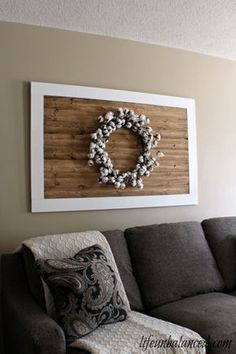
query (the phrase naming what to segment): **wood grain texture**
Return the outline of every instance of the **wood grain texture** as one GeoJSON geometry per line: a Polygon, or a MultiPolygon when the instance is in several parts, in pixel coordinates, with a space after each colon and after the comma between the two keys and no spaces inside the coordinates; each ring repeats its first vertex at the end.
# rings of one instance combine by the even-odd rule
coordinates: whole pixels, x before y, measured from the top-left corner
{"type": "MultiPolygon", "coordinates": [[[[44,188],[45,198],[105,197],[114,196],[168,195],[173,194],[188,194],[189,188],[188,143],[187,120],[187,113],[186,109],[143,104],[117,102],[86,99],[45,96],[44,101],[44,188]],[[116,190],[112,185],[102,185],[98,183],[99,172],[98,168],[87,166],[90,138],[90,134],[96,131],[98,127],[97,117],[108,111],[114,111],[119,107],[127,107],[139,114],[143,113],[150,118],[150,126],[157,132],[161,133],[161,140],[157,148],[166,154],[160,161],[160,167],[155,169],[149,177],[144,177],[144,190],[129,187],[124,190],[116,190]]],[[[142,144],[139,137],[127,129],[121,128],[111,135],[106,148],[113,162],[115,167],[123,171],[131,170],[135,167],[138,157],[142,151],[142,144]]]]}

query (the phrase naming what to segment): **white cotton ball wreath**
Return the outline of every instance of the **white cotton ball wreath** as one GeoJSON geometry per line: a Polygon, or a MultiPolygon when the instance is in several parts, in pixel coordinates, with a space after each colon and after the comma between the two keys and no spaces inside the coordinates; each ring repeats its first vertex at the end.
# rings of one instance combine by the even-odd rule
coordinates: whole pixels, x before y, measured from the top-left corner
{"type": "Polygon", "coordinates": [[[149,176],[153,169],[159,166],[158,159],[165,155],[160,151],[157,151],[155,158],[151,153],[151,149],[156,148],[161,138],[160,133],[154,133],[151,127],[149,118],[142,114],[137,116],[134,111],[127,108],[118,108],[116,112],[108,112],[103,116],[98,116],[98,121],[100,126],[95,133],[91,134],[91,142],[88,157],[88,165],[91,166],[95,165],[100,167],[100,172],[99,183],[114,185],[116,189],[124,189],[129,186],[141,189],[143,188],[143,176],[149,176]],[[143,154],[138,157],[137,163],[134,169],[130,171],[122,172],[114,168],[113,164],[106,150],[106,144],[109,140],[109,136],[117,130],[122,127],[130,129],[142,139],[143,147],[143,154]]]}

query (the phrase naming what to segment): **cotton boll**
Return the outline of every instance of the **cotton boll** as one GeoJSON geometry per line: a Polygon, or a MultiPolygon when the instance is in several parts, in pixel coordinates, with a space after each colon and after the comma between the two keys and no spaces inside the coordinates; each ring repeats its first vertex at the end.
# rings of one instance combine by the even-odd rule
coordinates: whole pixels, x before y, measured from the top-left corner
{"type": "Polygon", "coordinates": [[[140,176],[144,175],[144,171],[145,172],[142,168],[140,169],[139,170],[139,174],[140,176]]]}
{"type": "Polygon", "coordinates": [[[105,164],[107,160],[108,159],[104,156],[102,156],[101,159],[102,163],[105,164]]]}
{"type": "Polygon", "coordinates": [[[95,163],[97,164],[101,164],[101,160],[99,156],[96,156],[95,159],[95,163]]]}
{"type": "Polygon", "coordinates": [[[153,148],[157,147],[158,143],[159,142],[155,141],[152,143],[152,146],[153,148]]]}
{"type": "Polygon", "coordinates": [[[141,114],[139,117],[140,121],[145,121],[146,117],[145,115],[141,114]]]}
{"type": "Polygon", "coordinates": [[[156,155],[158,159],[161,158],[165,157],[164,156],[164,153],[160,151],[158,151],[156,155]]]}
{"type": "Polygon", "coordinates": [[[113,165],[111,161],[107,160],[107,164],[106,162],[107,166],[107,168],[110,168],[108,169],[112,171],[113,167],[113,165]]]}
{"type": "Polygon", "coordinates": [[[96,145],[95,143],[91,142],[90,147],[90,149],[94,149],[96,145]]]}
{"type": "Polygon", "coordinates": [[[109,129],[105,128],[103,130],[103,135],[107,136],[106,135],[108,134],[108,130],[109,129]]]}
{"type": "Polygon", "coordinates": [[[106,176],[102,178],[102,181],[104,184],[108,182],[109,178],[108,180],[108,176],[107,178],[106,176]]]}
{"type": "Polygon", "coordinates": [[[143,187],[143,183],[142,179],[138,179],[137,182],[137,187],[140,189],[144,188],[143,187]]]}
{"type": "Polygon", "coordinates": [[[104,168],[103,172],[106,177],[109,173],[109,170],[105,168],[104,168]]]}
{"type": "Polygon", "coordinates": [[[115,179],[114,177],[110,177],[109,180],[110,183],[114,184],[116,180],[115,179]]]}
{"type": "Polygon", "coordinates": [[[142,136],[143,138],[147,138],[148,136],[148,135],[145,131],[141,131],[142,136]]]}
{"type": "Polygon", "coordinates": [[[97,135],[98,134],[94,133],[92,135],[91,133],[91,138],[95,140],[97,139],[97,135]]]}
{"type": "Polygon", "coordinates": [[[97,146],[101,147],[99,148],[104,148],[105,146],[105,145],[100,139],[97,144],[97,146]]]}
{"type": "Polygon", "coordinates": [[[147,168],[144,164],[140,169],[139,171],[140,175],[144,175],[147,170],[147,168]]]}
{"type": "Polygon", "coordinates": [[[113,112],[107,112],[105,115],[105,119],[109,121],[109,120],[113,118],[113,112]]]}
{"type": "Polygon", "coordinates": [[[120,188],[120,182],[115,182],[115,185],[114,183],[115,188],[118,188],[116,189],[120,188]]]}
{"type": "Polygon", "coordinates": [[[120,174],[120,176],[118,176],[117,181],[122,182],[123,182],[123,178],[120,174]]]}
{"type": "Polygon", "coordinates": [[[89,153],[88,156],[89,159],[93,159],[95,155],[94,153],[89,153]]]}
{"type": "Polygon", "coordinates": [[[150,156],[150,152],[146,151],[147,152],[143,152],[145,153],[143,154],[145,158],[148,158],[150,156]]]}
{"type": "Polygon", "coordinates": [[[158,133],[153,136],[158,140],[156,141],[159,141],[161,140],[161,135],[158,133]]]}
{"type": "Polygon", "coordinates": [[[130,122],[135,122],[135,118],[136,119],[134,115],[130,115],[128,119],[130,122]]]}

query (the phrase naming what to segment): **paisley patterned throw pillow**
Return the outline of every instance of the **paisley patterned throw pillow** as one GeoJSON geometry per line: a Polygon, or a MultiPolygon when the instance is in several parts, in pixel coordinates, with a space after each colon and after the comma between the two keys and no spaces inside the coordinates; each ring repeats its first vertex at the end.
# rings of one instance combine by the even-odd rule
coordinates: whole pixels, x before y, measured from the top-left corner
{"type": "Polygon", "coordinates": [[[79,251],[73,258],[63,259],[54,259],[38,260],[37,263],[41,274],[51,290],[54,298],[60,324],[64,330],[68,342],[71,342],[91,332],[99,326],[105,324],[109,324],[125,320],[127,316],[127,309],[119,293],[117,279],[113,270],[109,264],[102,248],[97,244],[79,251]]]}

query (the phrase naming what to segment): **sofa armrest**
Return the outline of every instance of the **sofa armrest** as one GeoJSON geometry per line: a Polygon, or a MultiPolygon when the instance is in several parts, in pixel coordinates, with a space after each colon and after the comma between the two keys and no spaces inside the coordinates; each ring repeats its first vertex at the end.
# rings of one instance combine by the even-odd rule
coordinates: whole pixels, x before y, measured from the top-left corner
{"type": "Polygon", "coordinates": [[[1,270],[2,284],[3,294],[2,292],[3,310],[4,338],[5,350],[6,354],[62,354],[66,354],[66,345],[64,333],[60,326],[43,311],[39,305],[33,298],[29,290],[25,275],[21,252],[9,255],[2,255],[1,270]]]}
{"type": "Polygon", "coordinates": [[[0,257],[0,353],[4,354],[5,353],[4,349],[3,340],[3,327],[2,310],[3,306],[2,305],[2,285],[1,268],[1,254],[0,257]]]}

